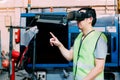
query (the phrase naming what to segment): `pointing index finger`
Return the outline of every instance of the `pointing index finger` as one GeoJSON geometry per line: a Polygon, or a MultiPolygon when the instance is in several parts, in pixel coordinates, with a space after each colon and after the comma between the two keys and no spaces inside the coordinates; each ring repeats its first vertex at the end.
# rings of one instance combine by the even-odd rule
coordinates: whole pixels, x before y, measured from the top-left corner
{"type": "Polygon", "coordinates": [[[55,36],[51,31],[50,33],[53,38],[55,38],[55,36]]]}

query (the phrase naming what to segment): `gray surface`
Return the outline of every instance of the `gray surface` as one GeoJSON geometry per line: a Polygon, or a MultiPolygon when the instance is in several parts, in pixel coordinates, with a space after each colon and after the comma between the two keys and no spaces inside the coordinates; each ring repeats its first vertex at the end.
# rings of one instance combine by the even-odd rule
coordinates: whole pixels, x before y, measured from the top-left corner
{"type": "MultiPolygon", "coordinates": [[[[23,78],[28,76],[28,74],[23,70],[17,72],[15,73],[16,77],[15,75],[15,80],[23,80],[23,78]]],[[[0,73],[0,80],[10,80],[8,75],[10,74],[6,71],[2,71],[2,73],[0,73]]]]}
{"type": "MultiPolygon", "coordinates": [[[[46,75],[46,79],[43,79],[41,80],[46,80],[47,79],[48,80],[73,80],[72,75],[72,73],[70,72],[68,77],[66,79],[64,76],[63,72],[60,71],[60,72],[53,71],[51,72],[46,75]]],[[[15,80],[23,80],[23,78],[28,77],[30,78],[32,76],[26,72],[24,71],[26,70],[21,70],[15,73],[16,77],[15,75],[15,80]]],[[[10,80],[8,76],[8,72],[4,71],[3,70],[1,74],[0,72],[0,80],[10,80]]],[[[39,78],[39,80],[40,80],[40,79],[39,78]]]]}
{"type": "MultiPolygon", "coordinates": [[[[69,72],[69,75],[66,79],[63,75],[63,72],[59,71],[61,72],[51,71],[52,72],[48,73],[47,72],[46,79],[38,79],[41,80],[73,80],[72,73],[73,72],[69,72]]],[[[16,73],[15,80],[23,80],[23,78],[28,77],[30,77],[30,75],[29,75],[24,71],[26,70],[21,70],[17,72],[16,73]]],[[[8,72],[2,71],[4,72],[0,73],[0,80],[10,80],[8,76],[8,72]]],[[[113,75],[114,73],[115,79],[116,80],[120,80],[120,73],[116,72],[112,72],[113,75]]],[[[108,79],[104,79],[107,80],[114,80],[110,78],[108,79]]],[[[110,76],[109,73],[108,76],[110,76]]],[[[27,78],[26,80],[28,80],[27,78]]],[[[24,80],[25,80],[25,79],[24,78],[24,80]]]]}

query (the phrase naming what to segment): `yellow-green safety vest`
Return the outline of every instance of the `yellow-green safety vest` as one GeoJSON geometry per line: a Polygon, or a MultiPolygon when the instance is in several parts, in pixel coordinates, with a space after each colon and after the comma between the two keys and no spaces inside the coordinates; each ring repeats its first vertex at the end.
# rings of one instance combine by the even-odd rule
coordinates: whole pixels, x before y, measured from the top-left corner
{"type": "MultiPolygon", "coordinates": [[[[82,41],[82,37],[83,33],[80,33],[75,40],[74,45],[74,55],[73,66],[73,70],[74,80],[82,80],[86,75],[87,77],[87,75],[91,70],[91,69],[95,67],[95,61],[94,63],[95,59],[94,53],[96,46],[97,42],[100,36],[107,42],[107,38],[106,37],[103,33],[96,31],[91,31],[82,41]]],[[[104,80],[104,72],[103,72],[99,74],[94,80],[104,80]]]]}

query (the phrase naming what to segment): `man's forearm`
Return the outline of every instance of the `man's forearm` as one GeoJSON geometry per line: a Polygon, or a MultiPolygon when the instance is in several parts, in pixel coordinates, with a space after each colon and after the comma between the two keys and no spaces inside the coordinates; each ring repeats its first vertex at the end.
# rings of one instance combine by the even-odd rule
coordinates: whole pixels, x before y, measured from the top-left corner
{"type": "Polygon", "coordinates": [[[58,47],[63,56],[69,61],[73,60],[72,59],[72,55],[71,51],[67,49],[66,49],[62,44],[58,47]]]}
{"type": "Polygon", "coordinates": [[[96,67],[94,68],[90,71],[90,73],[82,80],[94,80],[103,70],[103,68],[102,67],[98,68],[96,67]]]}

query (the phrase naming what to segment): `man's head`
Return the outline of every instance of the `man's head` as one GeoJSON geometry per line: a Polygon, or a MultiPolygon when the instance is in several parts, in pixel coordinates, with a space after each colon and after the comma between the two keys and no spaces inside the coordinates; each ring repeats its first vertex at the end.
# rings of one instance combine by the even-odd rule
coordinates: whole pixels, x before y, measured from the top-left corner
{"type": "Polygon", "coordinates": [[[96,21],[96,14],[95,10],[89,7],[84,7],[86,8],[82,8],[77,11],[73,11],[69,12],[67,16],[68,20],[72,20],[81,21],[85,19],[85,18],[89,18],[92,17],[93,18],[92,25],[93,27],[95,25],[96,21]]]}

